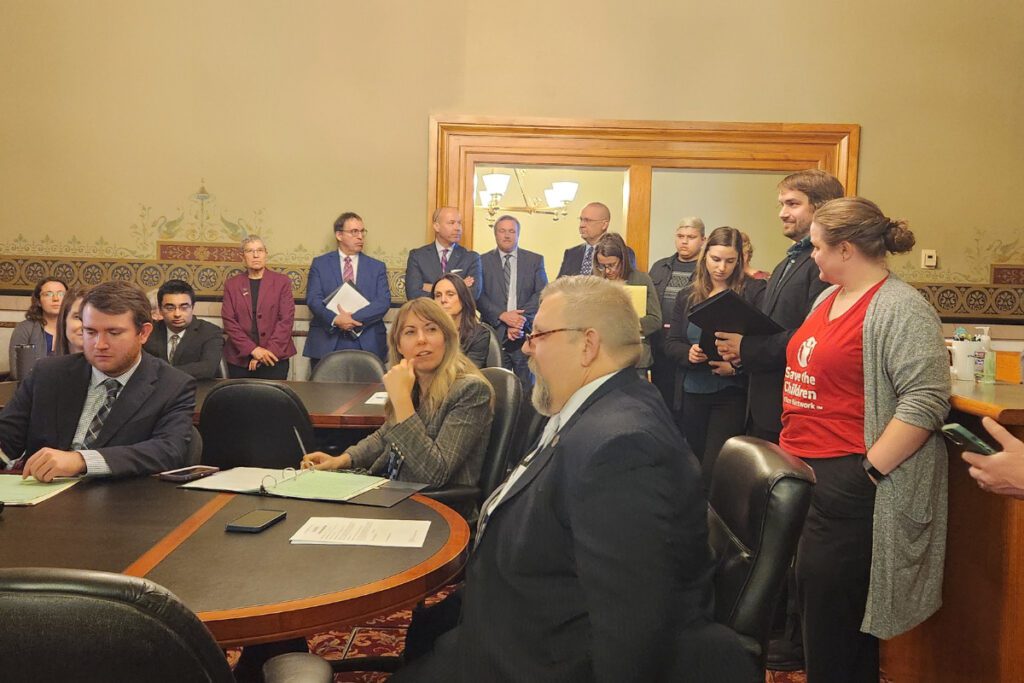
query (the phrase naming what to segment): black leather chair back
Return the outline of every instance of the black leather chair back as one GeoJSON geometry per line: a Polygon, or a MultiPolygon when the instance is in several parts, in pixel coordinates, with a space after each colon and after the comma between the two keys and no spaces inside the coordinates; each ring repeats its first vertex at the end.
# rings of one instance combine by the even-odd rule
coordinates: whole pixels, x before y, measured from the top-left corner
{"type": "Polygon", "coordinates": [[[770,627],[775,604],[793,558],[810,503],[814,480],[813,470],[801,460],[787,454],[775,444],[751,436],[732,437],[723,445],[712,474],[709,498],[709,539],[717,561],[715,576],[715,619],[738,633],[745,648],[757,664],[762,682],[770,627]]]}
{"type": "Polygon", "coordinates": [[[308,412],[299,397],[285,385],[257,379],[238,379],[219,382],[209,393],[202,405],[199,429],[203,439],[203,464],[225,468],[244,466],[275,468],[298,467],[303,454],[296,436],[296,429],[307,451],[315,446],[315,438],[308,412]]]}
{"type": "Polygon", "coordinates": [[[516,441],[515,436],[520,423],[520,413],[523,393],[520,381],[511,371],[498,367],[488,367],[481,371],[492,386],[495,393],[494,413],[488,446],[484,456],[479,482],[480,494],[477,503],[482,504],[486,499],[504,479],[510,466],[510,459],[516,457],[511,448],[516,441]]]}
{"type": "Polygon", "coordinates": [[[489,331],[489,341],[488,352],[484,368],[502,368],[502,356],[501,343],[496,332],[492,327],[485,323],[480,323],[489,331]]]}
{"type": "Polygon", "coordinates": [[[202,437],[197,428],[193,425],[191,429],[192,434],[186,458],[186,466],[192,466],[201,464],[202,456],[203,442],[202,437]]]}
{"type": "Polygon", "coordinates": [[[8,682],[73,681],[92,682],[137,681],[177,683],[187,681],[230,682],[234,680],[224,655],[203,623],[171,593],[146,579],[95,571],[63,569],[16,568],[0,570],[0,619],[8,656],[2,656],[3,667],[0,678],[8,682]]]}
{"type": "Polygon", "coordinates": [[[379,357],[370,352],[357,349],[333,351],[324,356],[316,366],[311,375],[310,380],[318,382],[356,382],[365,383],[380,382],[385,374],[385,367],[379,357]]]}

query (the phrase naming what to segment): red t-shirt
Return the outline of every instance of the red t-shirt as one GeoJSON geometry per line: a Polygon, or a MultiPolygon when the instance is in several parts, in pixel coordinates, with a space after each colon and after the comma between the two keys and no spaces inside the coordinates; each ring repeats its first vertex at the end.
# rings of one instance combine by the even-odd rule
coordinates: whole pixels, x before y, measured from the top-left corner
{"type": "Polygon", "coordinates": [[[805,321],[789,341],[782,402],[783,408],[780,446],[789,453],[806,458],[825,458],[865,452],[864,421],[863,324],[867,308],[880,286],[884,283],[884,279],[867,291],[849,310],[833,320],[829,321],[829,313],[839,290],[830,295],[805,321]]]}

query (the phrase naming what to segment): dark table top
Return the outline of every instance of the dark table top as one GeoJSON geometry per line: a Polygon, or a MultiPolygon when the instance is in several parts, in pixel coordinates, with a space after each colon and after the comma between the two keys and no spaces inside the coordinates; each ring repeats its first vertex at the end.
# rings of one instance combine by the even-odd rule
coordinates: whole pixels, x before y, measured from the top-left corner
{"type": "MultiPolygon", "coordinates": [[[[384,423],[384,408],[380,405],[366,405],[365,401],[374,393],[383,390],[383,384],[293,381],[274,381],[292,389],[300,398],[310,414],[311,421],[315,427],[332,428],[355,428],[372,429],[384,423]]],[[[203,380],[198,382],[195,417],[197,423],[203,401],[214,385],[223,380],[203,380]]],[[[6,405],[13,396],[18,382],[0,382],[0,407],[6,405]]]]}
{"type": "Polygon", "coordinates": [[[149,477],[127,480],[86,480],[35,507],[7,507],[0,516],[0,567],[36,566],[93,569],[145,577],[169,589],[200,617],[223,646],[265,642],[317,632],[410,605],[454,579],[465,561],[469,532],[466,522],[453,510],[419,495],[388,508],[185,490],[149,477]],[[423,548],[387,548],[356,546],[292,545],[288,540],[310,516],[427,520],[432,522],[423,548]],[[225,533],[225,524],[247,512],[259,508],[287,510],[288,518],[260,534],[225,533]]]}

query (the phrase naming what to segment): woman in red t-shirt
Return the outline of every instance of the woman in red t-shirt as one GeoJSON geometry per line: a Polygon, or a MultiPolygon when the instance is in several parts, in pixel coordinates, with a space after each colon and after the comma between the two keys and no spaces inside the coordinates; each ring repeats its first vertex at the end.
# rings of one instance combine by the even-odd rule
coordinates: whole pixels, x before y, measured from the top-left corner
{"type": "Polygon", "coordinates": [[[808,681],[878,682],[878,637],[889,638],[921,621],[938,608],[941,586],[942,543],[945,533],[945,450],[935,433],[948,409],[948,367],[938,317],[916,291],[889,273],[884,255],[909,251],[915,240],[905,222],[889,220],[870,200],[846,197],[825,203],[815,214],[809,233],[821,279],[833,284],[789,342],[783,392],[781,447],[812,465],[817,482],[797,555],[796,571],[803,621],[805,659],[808,681]],[[913,529],[902,526],[901,517],[915,517],[913,529]],[[934,539],[938,551],[927,548],[934,539]]]}

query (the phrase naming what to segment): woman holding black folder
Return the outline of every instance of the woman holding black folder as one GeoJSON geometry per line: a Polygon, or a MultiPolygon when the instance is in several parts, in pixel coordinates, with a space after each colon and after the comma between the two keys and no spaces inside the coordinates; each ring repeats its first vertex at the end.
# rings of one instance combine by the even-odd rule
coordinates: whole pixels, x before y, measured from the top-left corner
{"type": "Polygon", "coordinates": [[[665,342],[666,355],[686,368],[683,398],[683,430],[690,447],[702,464],[705,486],[709,485],[714,465],[721,447],[728,438],[744,433],[747,396],[747,379],[738,368],[722,360],[709,358],[699,345],[702,329],[689,321],[689,314],[693,307],[730,288],[757,308],[766,288],[765,281],[746,277],[744,270],[743,244],[741,231],[726,226],[715,229],[709,236],[704,246],[691,284],[679,293],[671,319],[671,326],[665,342]]]}

